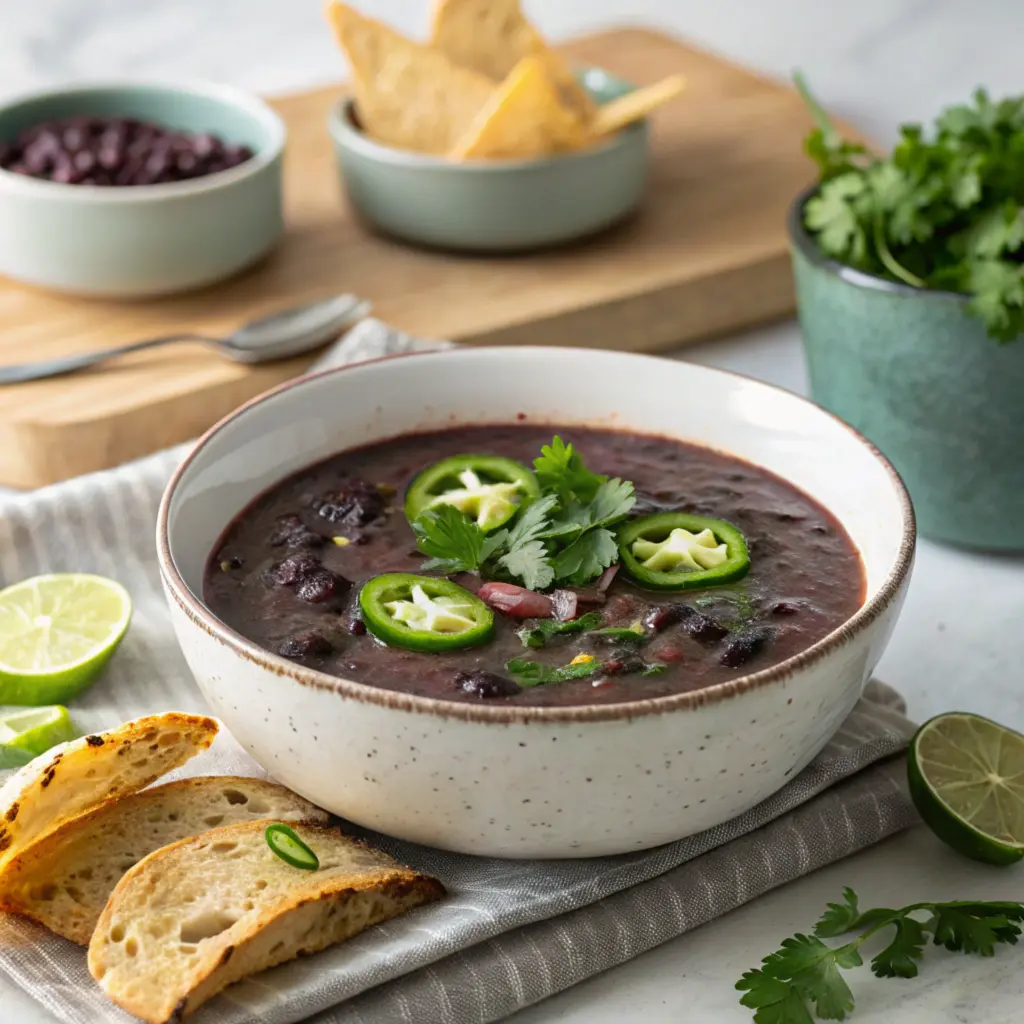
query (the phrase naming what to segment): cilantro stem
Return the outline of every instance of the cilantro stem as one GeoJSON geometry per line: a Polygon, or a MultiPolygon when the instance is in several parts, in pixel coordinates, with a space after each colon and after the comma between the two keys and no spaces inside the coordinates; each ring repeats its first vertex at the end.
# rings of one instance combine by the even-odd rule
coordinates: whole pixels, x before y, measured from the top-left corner
{"type": "Polygon", "coordinates": [[[830,148],[840,146],[842,138],[827,113],[814,96],[802,72],[798,70],[793,73],[794,83],[800,95],[807,106],[816,125],[821,132],[826,145],[830,148]]]}
{"type": "Polygon", "coordinates": [[[918,288],[926,288],[926,282],[912,273],[900,264],[891,253],[885,234],[881,213],[877,212],[873,222],[874,241],[880,260],[893,276],[913,287],[918,288]]]}

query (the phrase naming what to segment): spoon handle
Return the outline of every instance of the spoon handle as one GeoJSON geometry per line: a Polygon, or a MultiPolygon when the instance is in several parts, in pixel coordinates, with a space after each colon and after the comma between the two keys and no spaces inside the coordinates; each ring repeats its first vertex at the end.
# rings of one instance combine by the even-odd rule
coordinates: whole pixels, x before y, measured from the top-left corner
{"type": "Polygon", "coordinates": [[[183,341],[192,341],[215,342],[215,339],[196,334],[178,334],[154,338],[122,346],[44,361],[0,367],[0,385],[20,383],[62,375],[93,365],[111,358],[138,351],[183,341]]]}

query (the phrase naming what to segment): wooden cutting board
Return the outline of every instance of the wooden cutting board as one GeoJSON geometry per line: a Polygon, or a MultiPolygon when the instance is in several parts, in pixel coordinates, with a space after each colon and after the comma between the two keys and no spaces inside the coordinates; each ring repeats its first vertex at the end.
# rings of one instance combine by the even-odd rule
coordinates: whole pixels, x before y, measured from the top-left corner
{"type": "MultiPolygon", "coordinates": [[[[657,32],[628,28],[582,38],[565,47],[571,57],[645,84],[675,71],[687,75],[689,91],[654,116],[652,180],[642,208],[632,221],[599,238],[556,251],[512,258],[478,258],[423,251],[372,234],[355,221],[341,196],[324,117],[342,88],[329,88],[275,100],[290,132],[285,175],[288,237],[265,263],[237,279],[191,295],[130,304],[57,297],[0,281],[0,364],[104,347],[186,328],[225,333],[251,316],[317,296],[350,290],[373,301],[376,316],[414,334],[487,344],[540,343],[652,351],[785,316],[795,307],[784,230],[785,208],[813,175],[800,146],[810,121],[795,92],[657,32]]],[[[30,488],[114,465],[195,436],[248,398],[300,372],[309,359],[249,368],[224,361],[201,346],[182,345],[132,356],[76,376],[0,389],[0,484],[30,488]]]]}

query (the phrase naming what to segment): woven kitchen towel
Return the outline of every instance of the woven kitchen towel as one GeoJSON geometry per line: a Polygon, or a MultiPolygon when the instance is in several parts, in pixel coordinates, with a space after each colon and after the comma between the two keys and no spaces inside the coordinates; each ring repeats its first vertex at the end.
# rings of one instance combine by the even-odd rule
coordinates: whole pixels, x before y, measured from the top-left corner
{"type": "MultiPolygon", "coordinates": [[[[875,682],[835,738],[806,770],[765,803],[723,826],[653,850],[597,860],[521,862],[459,856],[362,833],[396,857],[441,878],[450,891],[449,899],[376,928],[343,945],[240,983],[210,1003],[194,1018],[198,1024],[285,1024],[312,1017],[317,1024],[477,1024],[497,1020],[726,912],[789,880],[862,849],[911,824],[913,813],[902,787],[902,753],[913,730],[896,693],[875,682]]],[[[166,709],[203,710],[204,705],[173,639],[160,590],[153,540],[156,509],[162,488],[187,446],[130,465],[0,502],[0,584],[45,571],[92,571],[118,578],[130,589],[135,606],[132,628],[103,678],[74,707],[74,717],[83,730],[98,730],[139,714],[166,709]]],[[[0,971],[36,997],[60,1020],[72,1024],[127,1022],[131,1018],[105,1001],[88,976],[83,951],[21,919],[0,916],[0,971]]],[[[432,346],[368,321],[327,356],[331,364],[432,346]]],[[[221,735],[212,749],[188,765],[188,773],[262,773],[229,736],[221,735]]]]}

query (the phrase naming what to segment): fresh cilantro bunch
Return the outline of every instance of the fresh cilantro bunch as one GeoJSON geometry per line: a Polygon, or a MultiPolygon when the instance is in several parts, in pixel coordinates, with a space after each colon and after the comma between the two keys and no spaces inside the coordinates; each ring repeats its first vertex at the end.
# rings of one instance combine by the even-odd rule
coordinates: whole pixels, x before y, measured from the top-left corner
{"type": "Polygon", "coordinates": [[[445,572],[476,571],[489,578],[517,580],[529,589],[542,590],[556,583],[581,586],[593,580],[618,559],[618,548],[612,528],[627,516],[635,503],[633,483],[590,472],[576,451],[556,436],[550,445],[544,445],[533,466],[543,495],[522,510],[512,527],[486,533],[450,505],[440,505],[421,514],[412,524],[420,550],[430,557],[422,568],[445,572]]]}
{"type": "Polygon", "coordinates": [[[747,971],[735,986],[744,993],[740,1004],[753,1009],[755,1024],[813,1024],[814,1019],[843,1021],[854,1008],[854,997],[841,971],[862,965],[860,948],[866,940],[885,931],[888,944],[870,960],[872,972],[880,978],[915,978],[927,941],[953,951],[992,957],[997,943],[1016,944],[1024,917],[1024,905],[1014,902],[974,902],[916,903],[898,910],[881,907],[860,912],[855,891],[845,887],[841,904],[830,903],[811,935],[797,934],[782,941],[781,948],[765,957],[760,968],[747,971]],[[833,948],[821,940],[858,930],[862,934],[844,945],[833,948]]]}
{"type": "Polygon", "coordinates": [[[937,119],[930,138],[919,125],[902,125],[900,140],[888,156],[877,156],[859,144],[843,140],[798,73],[795,81],[816,122],[804,146],[820,170],[819,190],[804,208],[804,225],[827,256],[872,274],[915,287],[955,291],[971,295],[969,308],[984,322],[991,337],[1009,342],[1024,332],[1024,95],[993,102],[982,89],[975,94],[973,103],[946,109],[937,119]]]}

